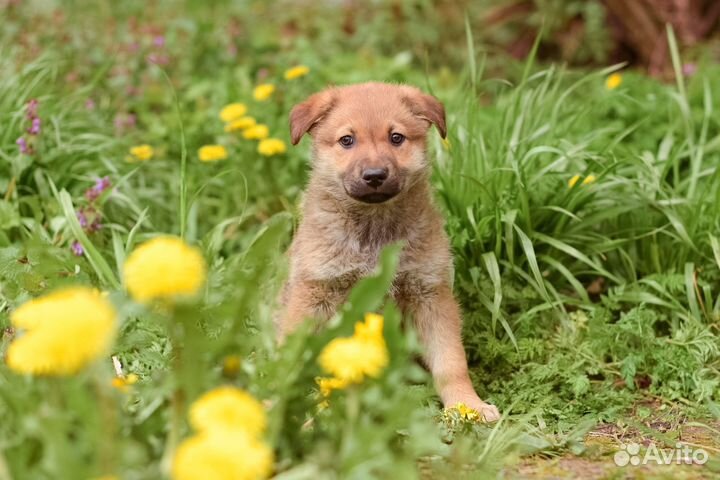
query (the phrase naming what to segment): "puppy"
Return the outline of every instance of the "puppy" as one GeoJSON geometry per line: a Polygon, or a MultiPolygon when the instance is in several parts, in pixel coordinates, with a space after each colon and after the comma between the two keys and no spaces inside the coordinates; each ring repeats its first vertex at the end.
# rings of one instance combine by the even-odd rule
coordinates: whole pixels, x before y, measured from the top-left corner
{"type": "Polygon", "coordinates": [[[290,117],[291,140],[295,146],[306,132],[312,136],[312,172],[303,202],[303,217],[290,248],[290,274],[282,295],[283,311],[277,326],[280,337],[286,336],[306,318],[329,319],[344,301],[353,285],[375,269],[382,246],[392,242],[405,241],[391,294],[406,318],[412,318],[424,348],[424,357],[444,406],[449,407],[461,402],[479,411],[487,421],[498,420],[498,408],[482,401],[473,389],[461,340],[461,315],[451,289],[452,259],[441,216],[434,206],[429,182],[430,165],[426,155],[426,138],[429,127],[434,123],[443,138],[447,135],[444,107],[437,99],[410,86],[374,82],[327,89],[310,97],[293,108],[290,117]]]}

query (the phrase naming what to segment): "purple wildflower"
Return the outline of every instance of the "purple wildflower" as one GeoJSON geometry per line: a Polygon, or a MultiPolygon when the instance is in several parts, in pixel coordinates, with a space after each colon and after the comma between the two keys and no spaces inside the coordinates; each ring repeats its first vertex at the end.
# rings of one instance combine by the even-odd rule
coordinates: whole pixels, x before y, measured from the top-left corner
{"type": "Polygon", "coordinates": [[[691,76],[695,74],[697,70],[697,65],[694,63],[687,63],[683,65],[682,70],[683,74],[686,76],[691,76]]]}
{"type": "Polygon", "coordinates": [[[30,128],[26,131],[31,135],[38,135],[41,131],[41,122],[40,118],[36,117],[32,119],[32,123],[30,128]]]}
{"type": "Polygon", "coordinates": [[[111,182],[108,176],[106,176],[97,180],[94,186],[87,190],[86,189],[85,196],[89,201],[93,201],[98,198],[101,194],[111,186],[111,182]]]}
{"type": "Polygon", "coordinates": [[[82,256],[84,254],[84,250],[82,246],[79,241],[74,241],[71,245],[71,249],[74,255],[78,256],[82,256]]]}
{"type": "Polygon", "coordinates": [[[96,106],[95,101],[92,99],[88,98],[85,102],[85,106],[86,110],[94,110],[96,106]]]}
{"type": "Polygon", "coordinates": [[[77,218],[81,227],[85,229],[88,225],[88,220],[85,214],[84,210],[78,210],[76,213],[77,218]]]}
{"type": "Polygon", "coordinates": [[[101,220],[100,216],[99,215],[95,217],[88,230],[92,233],[99,231],[103,226],[100,220],[101,220]]]}
{"type": "Polygon", "coordinates": [[[24,154],[31,154],[32,152],[25,138],[23,137],[19,137],[16,141],[16,143],[19,147],[21,153],[24,154]]]}
{"type": "Polygon", "coordinates": [[[38,113],[39,101],[36,99],[32,99],[27,103],[26,108],[26,115],[28,119],[34,119],[38,117],[38,113]]]}
{"type": "Polygon", "coordinates": [[[164,36],[160,35],[158,35],[153,38],[153,45],[156,47],[163,47],[165,44],[165,40],[164,36]]]}

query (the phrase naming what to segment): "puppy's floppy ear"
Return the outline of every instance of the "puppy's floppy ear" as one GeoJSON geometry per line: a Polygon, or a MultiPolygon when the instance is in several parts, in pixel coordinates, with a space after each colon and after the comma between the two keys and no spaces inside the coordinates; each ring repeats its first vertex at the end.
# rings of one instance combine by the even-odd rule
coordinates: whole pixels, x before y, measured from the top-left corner
{"type": "Polygon", "coordinates": [[[334,103],[334,99],[331,89],[314,94],[303,102],[295,106],[292,110],[289,117],[292,144],[296,146],[304,134],[309,132],[331,109],[334,103]]]}
{"type": "Polygon", "coordinates": [[[446,138],[447,132],[445,112],[443,104],[435,97],[424,93],[416,88],[407,86],[403,87],[404,93],[403,100],[414,115],[427,121],[435,125],[443,139],[446,138]]]}

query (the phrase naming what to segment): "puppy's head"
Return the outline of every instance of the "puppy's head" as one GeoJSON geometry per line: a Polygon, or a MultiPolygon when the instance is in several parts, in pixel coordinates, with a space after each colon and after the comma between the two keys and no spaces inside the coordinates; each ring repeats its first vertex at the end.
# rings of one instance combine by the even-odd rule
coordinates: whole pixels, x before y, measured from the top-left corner
{"type": "Polygon", "coordinates": [[[305,133],[310,133],[313,139],[314,162],[313,175],[320,178],[327,189],[336,196],[366,203],[383,203],[400,194],[427,174],[428,166],[425,154],[426,135],[431,123],[437,127],[442,137],[446,136],[445,112],[442,104],[435,98],[413,87],[378,83],[367,83],[327,89],[312,96],[294,107],[290,116],[291,140],[296,145],[305,133]]]}

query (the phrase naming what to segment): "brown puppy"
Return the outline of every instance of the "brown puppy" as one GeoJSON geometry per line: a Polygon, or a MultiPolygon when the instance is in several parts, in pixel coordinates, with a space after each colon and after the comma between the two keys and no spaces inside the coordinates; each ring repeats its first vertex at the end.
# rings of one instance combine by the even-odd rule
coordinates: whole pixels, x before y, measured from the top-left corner
{"type": "Polygon", "coordinates": [[[296,145],[307,131],[313,136],[313,169],[303,204],[303,218],[290,249],[290,275],[283,294],[284,313],[279,320],[278,331],[282,338],[306,318],[327,319],[333,315],[357,280],[371,273],[376,266],[381,248],[390,242],[405,241],[391,294],[406,316],[412,318],[425,349],[425,360],[444,404],[449,407],[461,402],[481,412],[487,421],[498,420],[498,409],[482,401],[475,392],[469,378],[465,354],[461,341],[461,314],[451,291],[452,259],[441,216],[433,205],[429,183],[430,167],[426,154],[426,137],[429,126],[434,123],[444,139],[446,131],[444,108],[438,100],[413,87],[378,83],[366,83],[328,89],[312,96],[292,110],[290,120],[292,143],[296,145]]]}

